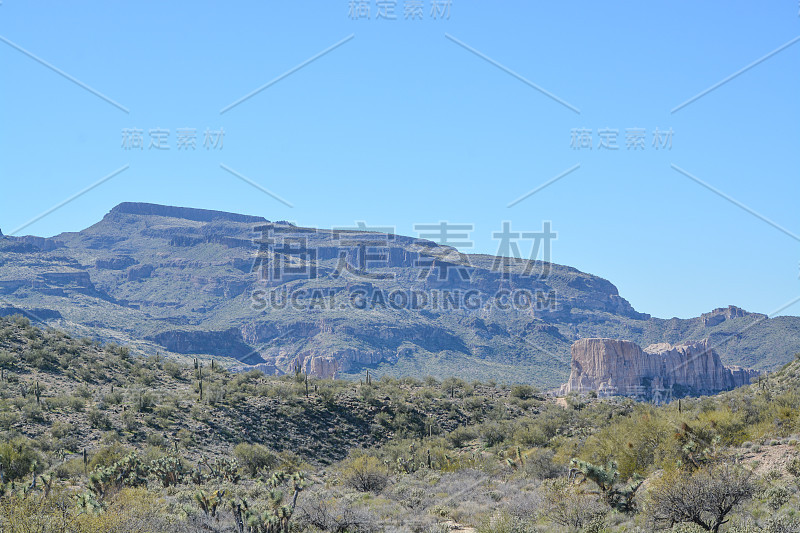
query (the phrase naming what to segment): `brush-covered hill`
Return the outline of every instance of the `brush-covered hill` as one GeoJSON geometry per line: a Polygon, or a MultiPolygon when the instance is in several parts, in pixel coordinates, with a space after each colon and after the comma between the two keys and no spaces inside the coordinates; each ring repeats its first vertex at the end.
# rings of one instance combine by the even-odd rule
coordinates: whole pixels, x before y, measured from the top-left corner
{"type": "MultiPolygon", "coordinates": [[[[427,385],[414,380],[373,386],[371,375],[367,383],[325,380],[305,375],[267,376],[258,371],[232,374],[214,361],[183,364],[161,357],[134,356],[127,347],[111,343],[103,346],[87,338],[74,338],[58,329],[39,329],[26,318],[19,315],[0,319],[0,433],[8,443],[16,438],[38,443],[39,450],[63,456],[87,450],[94,452],[111,441],[139,448],[153,447],[178,450],[192,458],[229,455],[231,447],[241,442],[258,443],[316,465],[343,459],[351,448],[375,446],[393,439],[443,434],[471,421],[476,422],[510,398],[510,390],[484,385],[472,385],[453,379],[441,383],[430,379],[427,385]],[[481,401],[473,405],[463,401],[463,389],[494,398],[493,403],[481,401]]],[[[510,407],[509,416],[544,402],[533,390],[526,389],[526,399],[536,396],[538,400],[521,407],[510,407]]]]}
{"type": "Polygon", "coordinates": [[[697,318],[662,320],[634,310],[611,282],[566,266],[540,262],[504,261],[491,256],[467,255],[422,239],[354,230],[318,230],[234,213],[125,202],[112,209],[100,222],[82,231],[51,237],[0,237],[0,315],[24,311],[32,318],[80,335],[128,344],[135,353],[168,353],[232,363],[260,364],[267,373],[292,373],[296,367],[318,376],[363,377],[367,367],[376,375],[457,377],[531,383],[551,388],[567,379],[571,344],[580,337],[626,338],[643,345],[710,338],[725,363],[770,370],[789,360],[800,347],[800,318],[792,317],[769,318],[733,307],[721,308],[697,318]]]}
{"type": "MultiPolygon", "coordinates": [[[[140,358],[123,346],[76,338],[54,329],[39,329],[23,317],[0,318],[0,525],[4,531],[58,531],[131,533],[145,531],[201,532],[439,532],[453,529],[483,533],[503,531],[639,531],[669,522],[672,502],[686,495],[669,490],[687,485],[702,490],[705,498],[725,498],[728,532],[796,531],[800,461],[798,457],[800,358],[754,384],[714,396],[688,399],[658,407],[621,398],[547,398],[528,385],[505,386],[492,383],[382,378],[361,383],[296,375],[267,376],[259,372],[231,373],[215,364],[184,365],[159,357],[140,358]]],[[[697,507],[700,519],[710,523],[710,512],[691,498],[677,503],[697,507]]]]}

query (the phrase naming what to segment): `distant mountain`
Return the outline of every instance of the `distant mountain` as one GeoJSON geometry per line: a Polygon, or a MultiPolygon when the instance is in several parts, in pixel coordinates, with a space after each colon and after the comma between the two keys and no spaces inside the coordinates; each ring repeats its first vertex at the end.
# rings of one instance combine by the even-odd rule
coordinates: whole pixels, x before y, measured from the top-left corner
{"type": "Polygon", "coordinates": [[[707,339],[724,363],[769,370],[788,362],[800,348],[800,317],[769,318],[733,307],[721,308],[693,319],[660,319],[635,311],[609,281],[560,265],[464,254],[422,239],[350,229],[318,230],[241,214],[140,203],[122,203],[110,211],[100,222],[82,231],[52,237],[0,237],[0,315],[26,310],[31,316],[84,335],[131,344],[138,351],[221,358],[257,365],[269,372],[292,372],[296,367],[320,376],[356,376],[369,367],[373,374],[454,376],[555,386],[567,379],[570,368],[570,345],[579,338],[602,337],[632,340],[642,345],[707,339]]]}

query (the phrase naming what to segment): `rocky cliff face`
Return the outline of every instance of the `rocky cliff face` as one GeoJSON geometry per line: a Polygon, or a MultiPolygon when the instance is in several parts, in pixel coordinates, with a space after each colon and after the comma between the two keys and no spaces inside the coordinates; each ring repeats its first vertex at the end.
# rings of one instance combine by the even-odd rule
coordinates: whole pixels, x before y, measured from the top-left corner
{"type": "Polygon", "coordinates": [[[750,316],[755,316],[762,319],[766,319],[767,315],[756,313],[751,313],[738,307],[730,305],[726,308],[717,308],[708,313],[703,313],[700,317],[705,327],[712,327],[734,318],[738,318],[750,316]]]}
{"type": "Polygon", "coordinates": [[[659,402],[668,401],[673,397],[714,393],[747,384],[760,373],[755,370],[723,366],[719,356],[708,344],[708,340],[686,342],[674,346],[668,343],[653,344],[644,349],[632,341],[598,338],[589,338],[576,341],[572,346],[571,374],[568,382],[561,387],[561,393],[597,391],[600,396],[620,395],[639,397],[659,402]]]}

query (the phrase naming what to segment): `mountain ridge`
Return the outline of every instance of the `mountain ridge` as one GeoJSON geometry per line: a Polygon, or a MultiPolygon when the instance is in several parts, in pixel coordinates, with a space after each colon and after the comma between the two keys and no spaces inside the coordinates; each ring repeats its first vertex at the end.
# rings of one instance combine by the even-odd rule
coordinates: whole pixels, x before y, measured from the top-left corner
{"type": "Polygon", "coordinates": [[[257,216],[128,201],[113,208],[104,218],[85,230],[45,237],[0,237],[0,304],[20,309],[45,309],[52,312],[47,320],[76,333],[129,344],[144,353],[165,352],[189,357],[200,356],[264,365],[279,372],[291,372],[296,366],[355,377],[369,367],[374,375],[449,375],[556,386],[568,377],[571,343],[580,338],[602,336],[634,341],[643,345],[711,338],[725,363],[768,370],[788,361],[800,348],[800,317],[770,318],[729,305],[690,319],[660,319],[635,310],[612,282],[567,266],[549,263],[509,260],[481,254],[469,255],[419,238],[359,231],[306,228],[257,216]],[[379,267],[358,272],[360,245],[347,245],[348,240],[378,238],[386,259],[379,267]],[[290,273],[277,280],[265,275],[263,259],[313,271],[314,277],[290,273]],[[266,238],[304,245],[291,251],[263,251],[266,238]],[[395,304],[423,297],[441,299],[421,306],[395,304]],[[288,297],[286,308],[276,308],[269,299],[285,293],[288,297]],[[373,307],[360,309],[350,306],[359,297],[373,307]],[[503,309],[497,295],[506,295],[508,307],[503,309]],[[511,298],[529,303],[516,309],[511,298]],[[444,306],[458,296],[454,309],[444,306]],[[300,258],[300,248],[312,255],[300,258]],[[263,302],[274,308],[257,309],[263,302]]]}

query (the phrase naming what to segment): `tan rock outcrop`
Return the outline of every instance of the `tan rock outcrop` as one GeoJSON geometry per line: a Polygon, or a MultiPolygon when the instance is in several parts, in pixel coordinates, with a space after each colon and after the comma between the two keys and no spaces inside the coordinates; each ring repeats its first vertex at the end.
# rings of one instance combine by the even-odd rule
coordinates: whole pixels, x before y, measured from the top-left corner
{"type": "Polygon", "coordinates": [[[570,378],[561,388],[562,395],[572,392],[583,393],[596,390],[600,396],[620,395],[641,397],[658,401],[666,401],[673,396],[708,394],[734,388],[748,383],[759,374],[756,370],[724,366],[716,352],[708,346],[708,340],[685,342],[674,346],[667,343],[652,344],[643,350],[638,344],[630,341],[599,338],[589,338],[576,341],[572,346],[572,364],[570,378]]]}
{"type": "Polygon", "coordinates": [[[726,308],[718,308],[707,313],[703,313],[700,317],[705,327],[713,327],[729,319],[751,316],[755,316],[759,318],[767,318],[767,315],[756,313],[751,313],[735,306],[730,305],[726,308]]]}

